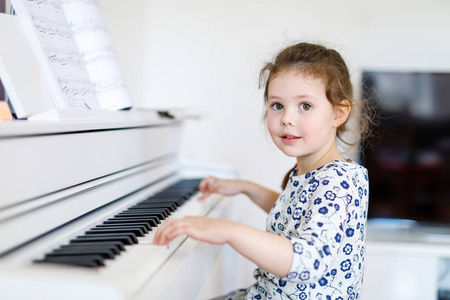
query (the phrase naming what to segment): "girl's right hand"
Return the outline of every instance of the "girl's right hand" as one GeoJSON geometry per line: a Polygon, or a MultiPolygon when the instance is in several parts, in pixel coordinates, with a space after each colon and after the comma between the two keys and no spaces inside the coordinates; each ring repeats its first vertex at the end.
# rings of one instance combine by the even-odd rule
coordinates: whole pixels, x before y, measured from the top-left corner
{"type": "Polygon", "coordinates": [[[199,189],[202,194],[198,199],[200,201],[206,198],[211,194],[216,193],[227,196],[230,196],[238,194],[242,192],[242,188],[239,180],[228,180],[216,178],[211,176],[212,177],[207,177],[202,180],[199,185],[199,189]]]}

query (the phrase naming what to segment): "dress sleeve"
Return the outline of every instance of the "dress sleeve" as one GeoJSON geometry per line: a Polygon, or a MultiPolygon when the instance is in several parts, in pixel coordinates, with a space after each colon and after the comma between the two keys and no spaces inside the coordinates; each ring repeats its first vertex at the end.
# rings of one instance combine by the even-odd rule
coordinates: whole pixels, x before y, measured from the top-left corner
{"type": "Polygon", "coordinates": [[[348,215],[348,207],[349,199],[353,198],[357,189],[348,175],[338,169],[332,169],[310,179],[296,200],[300,202],[297,209],[303,210],[301,212],[297,211],[293,216],[291,221],[298,222],[294,225],[297,230],[294,236],[290,238],[294,250],[293,262],[289,273],[286,279],[292,282],[305,283],[314,283],[319,281],[324,275],[333,261],[336,257],[345,234],[348,215]],[[296,215],[301,217],[295,220],[296,215]]]}

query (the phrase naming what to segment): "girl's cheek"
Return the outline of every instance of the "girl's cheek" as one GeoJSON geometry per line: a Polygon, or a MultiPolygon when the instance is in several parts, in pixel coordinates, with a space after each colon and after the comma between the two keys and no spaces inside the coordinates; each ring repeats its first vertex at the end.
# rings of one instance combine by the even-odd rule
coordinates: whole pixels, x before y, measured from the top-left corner
{"type": "Polygon", "coordinates": [[[273,126],[273,122],[269,115],[268,115],[266,119],[266,123],[267,127],[269,130],[270,131],[273,126]]]}
{"type": "Polygon", "coordinates": [[[268,130],[270,134],[271,134],[275,133],[276,129],[276,122],[273,120],[269,121],[268,119],[267,126],[268,130]]]}

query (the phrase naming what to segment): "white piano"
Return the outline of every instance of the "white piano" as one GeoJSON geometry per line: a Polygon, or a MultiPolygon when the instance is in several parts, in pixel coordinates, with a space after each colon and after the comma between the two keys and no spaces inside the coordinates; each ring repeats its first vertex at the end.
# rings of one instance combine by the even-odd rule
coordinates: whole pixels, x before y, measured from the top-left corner
{"type": "Polygon", "coordinates": [[[111,118],[72,122],[18,121],[0,123],[0,299],[110,299],[195,299],[222,247],[197,242],[184,236],[176,238],[168,248],[151,244],[157,224],[168,218],[189,215],[201,215],[222,218],[226,217],[227,206],[221,197],[213,195],[201,203],[197,201],[196,182],[193,178],[200,178],[214,171],[222,176],[233,177],[234,173],[230,170],[186,167],[179,156],[183,121],[160,118],[155,113],[124,112],[111,112],[111,118]],[[182,198],[184,203],[175,203],[182,198]]]}

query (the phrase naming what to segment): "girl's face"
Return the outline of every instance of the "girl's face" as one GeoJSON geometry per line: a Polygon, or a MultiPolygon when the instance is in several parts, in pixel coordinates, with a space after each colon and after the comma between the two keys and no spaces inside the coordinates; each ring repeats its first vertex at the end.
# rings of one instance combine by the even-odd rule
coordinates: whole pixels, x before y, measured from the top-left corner
{"type": "Polygon", "coordinates": [[[328,101],[325,92],[325,87],[321,79],[316,79],[305,76],[298,72],[289,71],[280,73],[271,80],[268,87],[268,100],[267,123],[269,132],[275,144],[282,152],[291,157],[297,157],[298,162],[316,163],[329,156],[330,157],[336,156],[337,149],[335,145],[336,129],[342,122],[331,103],[328,101]]]}

